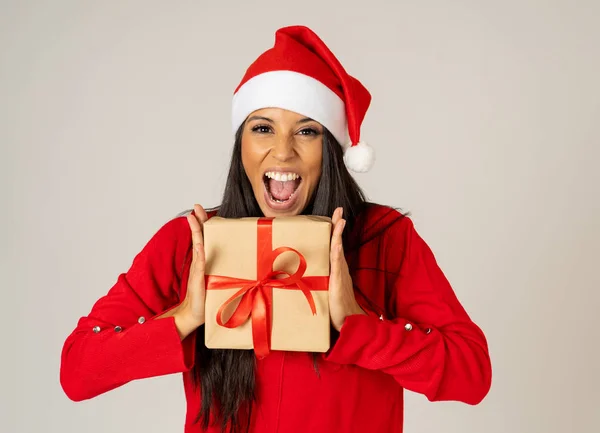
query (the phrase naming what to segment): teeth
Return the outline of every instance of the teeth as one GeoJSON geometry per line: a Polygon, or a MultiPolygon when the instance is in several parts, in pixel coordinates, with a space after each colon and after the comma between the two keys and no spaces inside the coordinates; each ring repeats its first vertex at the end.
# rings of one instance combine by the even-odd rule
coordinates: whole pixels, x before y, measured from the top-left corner
{"type": "Polygon", "coordinates": [[[298,179],[300,177],[298,174],[294,173],[269,172],[268,172],[264,174],[269,178],[284,182],[298,179]]]}

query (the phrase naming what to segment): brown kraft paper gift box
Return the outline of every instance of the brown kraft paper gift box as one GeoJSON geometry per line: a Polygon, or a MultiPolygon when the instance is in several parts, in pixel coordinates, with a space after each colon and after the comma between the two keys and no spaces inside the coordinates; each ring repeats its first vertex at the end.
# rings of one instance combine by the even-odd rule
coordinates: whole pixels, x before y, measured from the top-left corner
{"type": "Polygon", "coordinates": [[[330,326],[328,296],[328,285],[330,266],[331,219],[317,216],[291,216],[293,217],[227,219],[215,216],[204,223],[204,238],[206,258],[205,346],[215,349],[254,349],[257,356],[264,357],[272,350],[318,352],[326,352],[330,346],[330,326]],[[278,287],[277,281],[286,281],[285,287],[278,287]],[[279,275],[265,275],[272,271],[279,275]],[[314,315],[311,305],[311,298],[314,308],[314,315]]]}

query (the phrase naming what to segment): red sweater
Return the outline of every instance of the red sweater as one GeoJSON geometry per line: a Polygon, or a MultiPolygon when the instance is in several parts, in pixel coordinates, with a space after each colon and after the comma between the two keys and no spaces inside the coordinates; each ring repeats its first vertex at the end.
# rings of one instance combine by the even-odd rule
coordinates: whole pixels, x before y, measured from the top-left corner
{"type": "MultiPolygon", "coordinates": [[[[312,355],[306,353],[274,352],[257,364],[256,381],[258,399],[252,412],[251,431],[260,433],[401,432],[403,421],[403,389],[423,394],[431,401],[453,400],[473,404],[479,403],[490,390],[491,368],[486,339],[479,327],[471,321],[436,262],[431,250],[415,230],[411,220],[384,206],[375,206],[365,213],[361,248],[347,248],[347,258],[354,283],[368,299],[357,298],[369,314],[348,317],[332,349],[318,358],[320,375],[315,373],[312,355]],[[395,219],[383,236],[369,237],[369,233],[395,219]]],[[[165,224],[152,238],[135,258],[129,270],[119,276],[115,284],[106,295],[97,301],[88,315],[80,319],[75,329],[65,342],[62,354],[60,378],[65,394],[74,401],[89,399],[134,380],[182,372],[187,401],[186,433],[197,433],[203,430],[193,421],[200,408],[199,392],[192,386],[190,371],[194,364],[195,332],[181,342],[173,318],[153,319],[180,302],[185,295],[189,265],[184,266],[191,241],[189,226],[185,218],[179,217],[165,224]]],[[[217,427],[207,432],[220,431],[217,427]]]]}

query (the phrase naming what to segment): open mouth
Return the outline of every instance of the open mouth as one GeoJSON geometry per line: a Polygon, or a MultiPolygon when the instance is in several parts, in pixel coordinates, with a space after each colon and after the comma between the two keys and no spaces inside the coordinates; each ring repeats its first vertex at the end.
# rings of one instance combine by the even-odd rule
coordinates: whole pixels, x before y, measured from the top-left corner
{"type": "Polygon", "coordinates": [[[269,171],[264,174],[263,179],[268,197],[272,203],[279,205],[291,204],[302,181],[301,176],[296,173],[290,172],[269,171]]]}

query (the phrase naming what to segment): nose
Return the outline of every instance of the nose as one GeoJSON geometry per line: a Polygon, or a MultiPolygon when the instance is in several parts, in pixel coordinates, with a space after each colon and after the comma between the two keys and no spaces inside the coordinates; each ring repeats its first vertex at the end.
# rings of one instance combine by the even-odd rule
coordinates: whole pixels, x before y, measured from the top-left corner
{"type": "Polygon", "coordinates": [[[284,162],[288,161],[294,157],[295,153],[293,144],[293,140],[287,137],[282,137],[277,139],[272,149],[272,156],[279,161],[284,162]]]}

